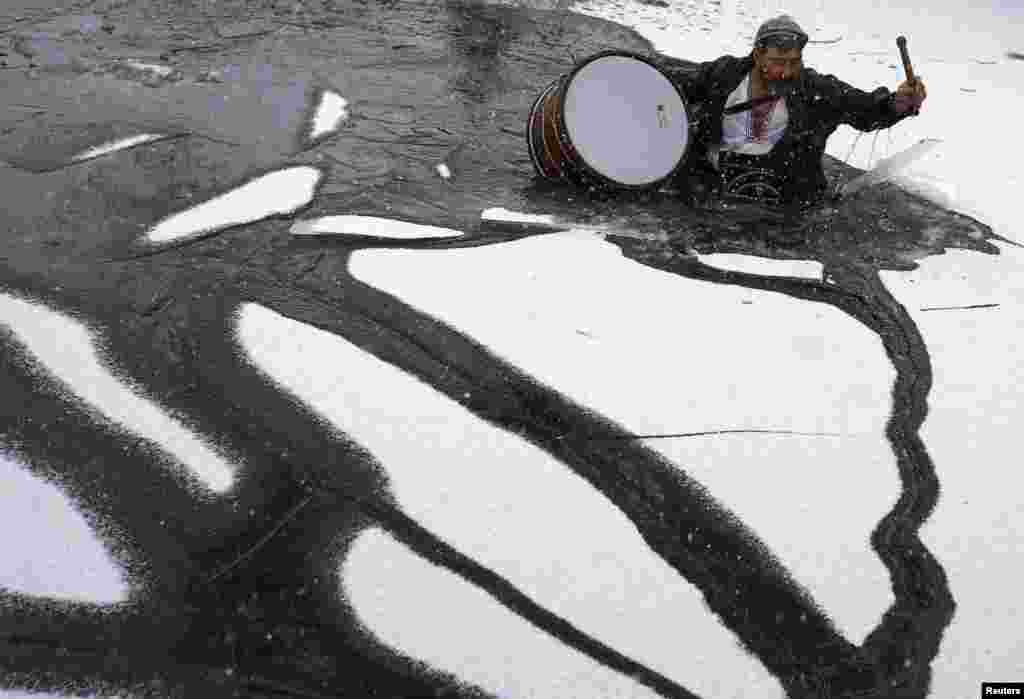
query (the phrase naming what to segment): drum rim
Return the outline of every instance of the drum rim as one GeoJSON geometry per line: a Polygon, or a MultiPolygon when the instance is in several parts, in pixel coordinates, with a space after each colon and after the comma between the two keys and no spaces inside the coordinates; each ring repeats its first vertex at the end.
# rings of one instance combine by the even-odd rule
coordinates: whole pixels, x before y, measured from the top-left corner
{"type": "MultiPolygon", "coordinates": [[[[555,88],[559,87],[561,76],[550,82],[541,92],[534,101],[529,111],[526,126],[525,133],[529,154],[536,170],[541,176],[552,180],[552,176],[546,173],[542,156],[536,152],[536,147],[534,143],[534,126],[533,121],[538,109],[555,88]]],[[[557,166],[561,177],[563,167],[557,166]]],[[[541,120],[543,123],[543,107],[540,113],[541,120]]]]}
{"type": "MultiPolygon", "coordinates": [[[[638,60],[653,68],[666,78],[680,99],[687,118],[688,128],[691,123],[691,116],[688,101],[678,85],[667,76],[651,59],[644,55],[624,50],[608,49],[589,56],[578,63],[564,78],[564,87],[566,94],[570,84],[579,71],[594,61],[607,57],[622,56],[638,60]]],[[[601,182],[616,188],[641,191],[655,189],[676,174],[685,161],[691,145],[689,136],[686,145],[678,161],[669,173],[648,184],[625,184],[607,177],[592,167],[580,156],[578,165],[589,175],[596,178],[601,182]]],[[[559,115],[561,122],[559,136],[575,149],[574,145],[565,127],[566,121],[565,109],[567,100],[562,98],[559,108],[559,115]]]]}

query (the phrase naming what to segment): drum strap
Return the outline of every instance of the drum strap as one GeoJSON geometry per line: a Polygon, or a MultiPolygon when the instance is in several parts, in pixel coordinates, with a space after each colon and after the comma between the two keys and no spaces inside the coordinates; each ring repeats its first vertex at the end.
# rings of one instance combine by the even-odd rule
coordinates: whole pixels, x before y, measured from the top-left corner
{"type": "Polygon", "coordinates": [[[782,97],[779,95],[766,95],[733,105],[725,109],[723,113],[725,115],[729,115],[748,110],[765,103],[773,101],[782,97]]]}

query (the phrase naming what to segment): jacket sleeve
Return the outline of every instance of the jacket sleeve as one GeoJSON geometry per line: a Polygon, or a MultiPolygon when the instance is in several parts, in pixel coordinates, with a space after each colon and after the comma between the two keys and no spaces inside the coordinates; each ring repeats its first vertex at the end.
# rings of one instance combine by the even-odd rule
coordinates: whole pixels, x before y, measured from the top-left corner
{"type": "Polygon", "coordinates": [[[898,113],[893,106],[894,93],[884,87],[880,87],[869,93],[851,86],[832,75],[819,75],[815,75],[815,91],[822,101],[827,112],[826,118],[838,124],[847,124],[860,131],[867,132],[890,127],[907,117],[911,113],[898,113]]]}
{"type": "Polygon", "coordinates": [[[697,63],[665,56],[661,56],[656,62],[657,67],[662,70],[673,83],[678,86],[689,104],[697,104],[705,101],[708,96],[713,74],[719,61],[697,63]]]}

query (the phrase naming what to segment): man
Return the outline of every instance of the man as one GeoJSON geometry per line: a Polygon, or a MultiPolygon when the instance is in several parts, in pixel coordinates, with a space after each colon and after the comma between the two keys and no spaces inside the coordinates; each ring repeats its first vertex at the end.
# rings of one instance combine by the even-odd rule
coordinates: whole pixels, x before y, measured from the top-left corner
{"type": "Polygon", "coordinates": [[[829,186],[821,165],[827,139],[841,123],[865,132],[890,127],[910,115],[918,113],[927,93],[920,79],[903,82],[895,93],[882,86],[870,93],[856,89],[831,75],[823,75],[802,65],[802,51],[809,38],[792,17],[783,14],[760,25],[751,54],[745,57],[726,56],[695,66],[667,60],[660,65],[686,96],[691,115],[691,141],[680,184],[691,197],[709,188],[728,195],[750,197],[773,204],[806,206],[822,199],[829,186]]]}

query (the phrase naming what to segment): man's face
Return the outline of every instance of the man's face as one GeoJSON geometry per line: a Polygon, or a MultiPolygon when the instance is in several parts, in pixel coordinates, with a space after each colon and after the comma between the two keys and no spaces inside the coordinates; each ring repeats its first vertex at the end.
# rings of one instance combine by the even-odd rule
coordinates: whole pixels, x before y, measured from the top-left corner
{"type": "Polygon", "coordinates": [[[802,52],[800,48],[784,48],[768,47],[755,50],[755,62],[763,80],[770,88],[777,87],[785,88],[785,86],[792,85],[799,77],[802,66],[802,52]]]}

